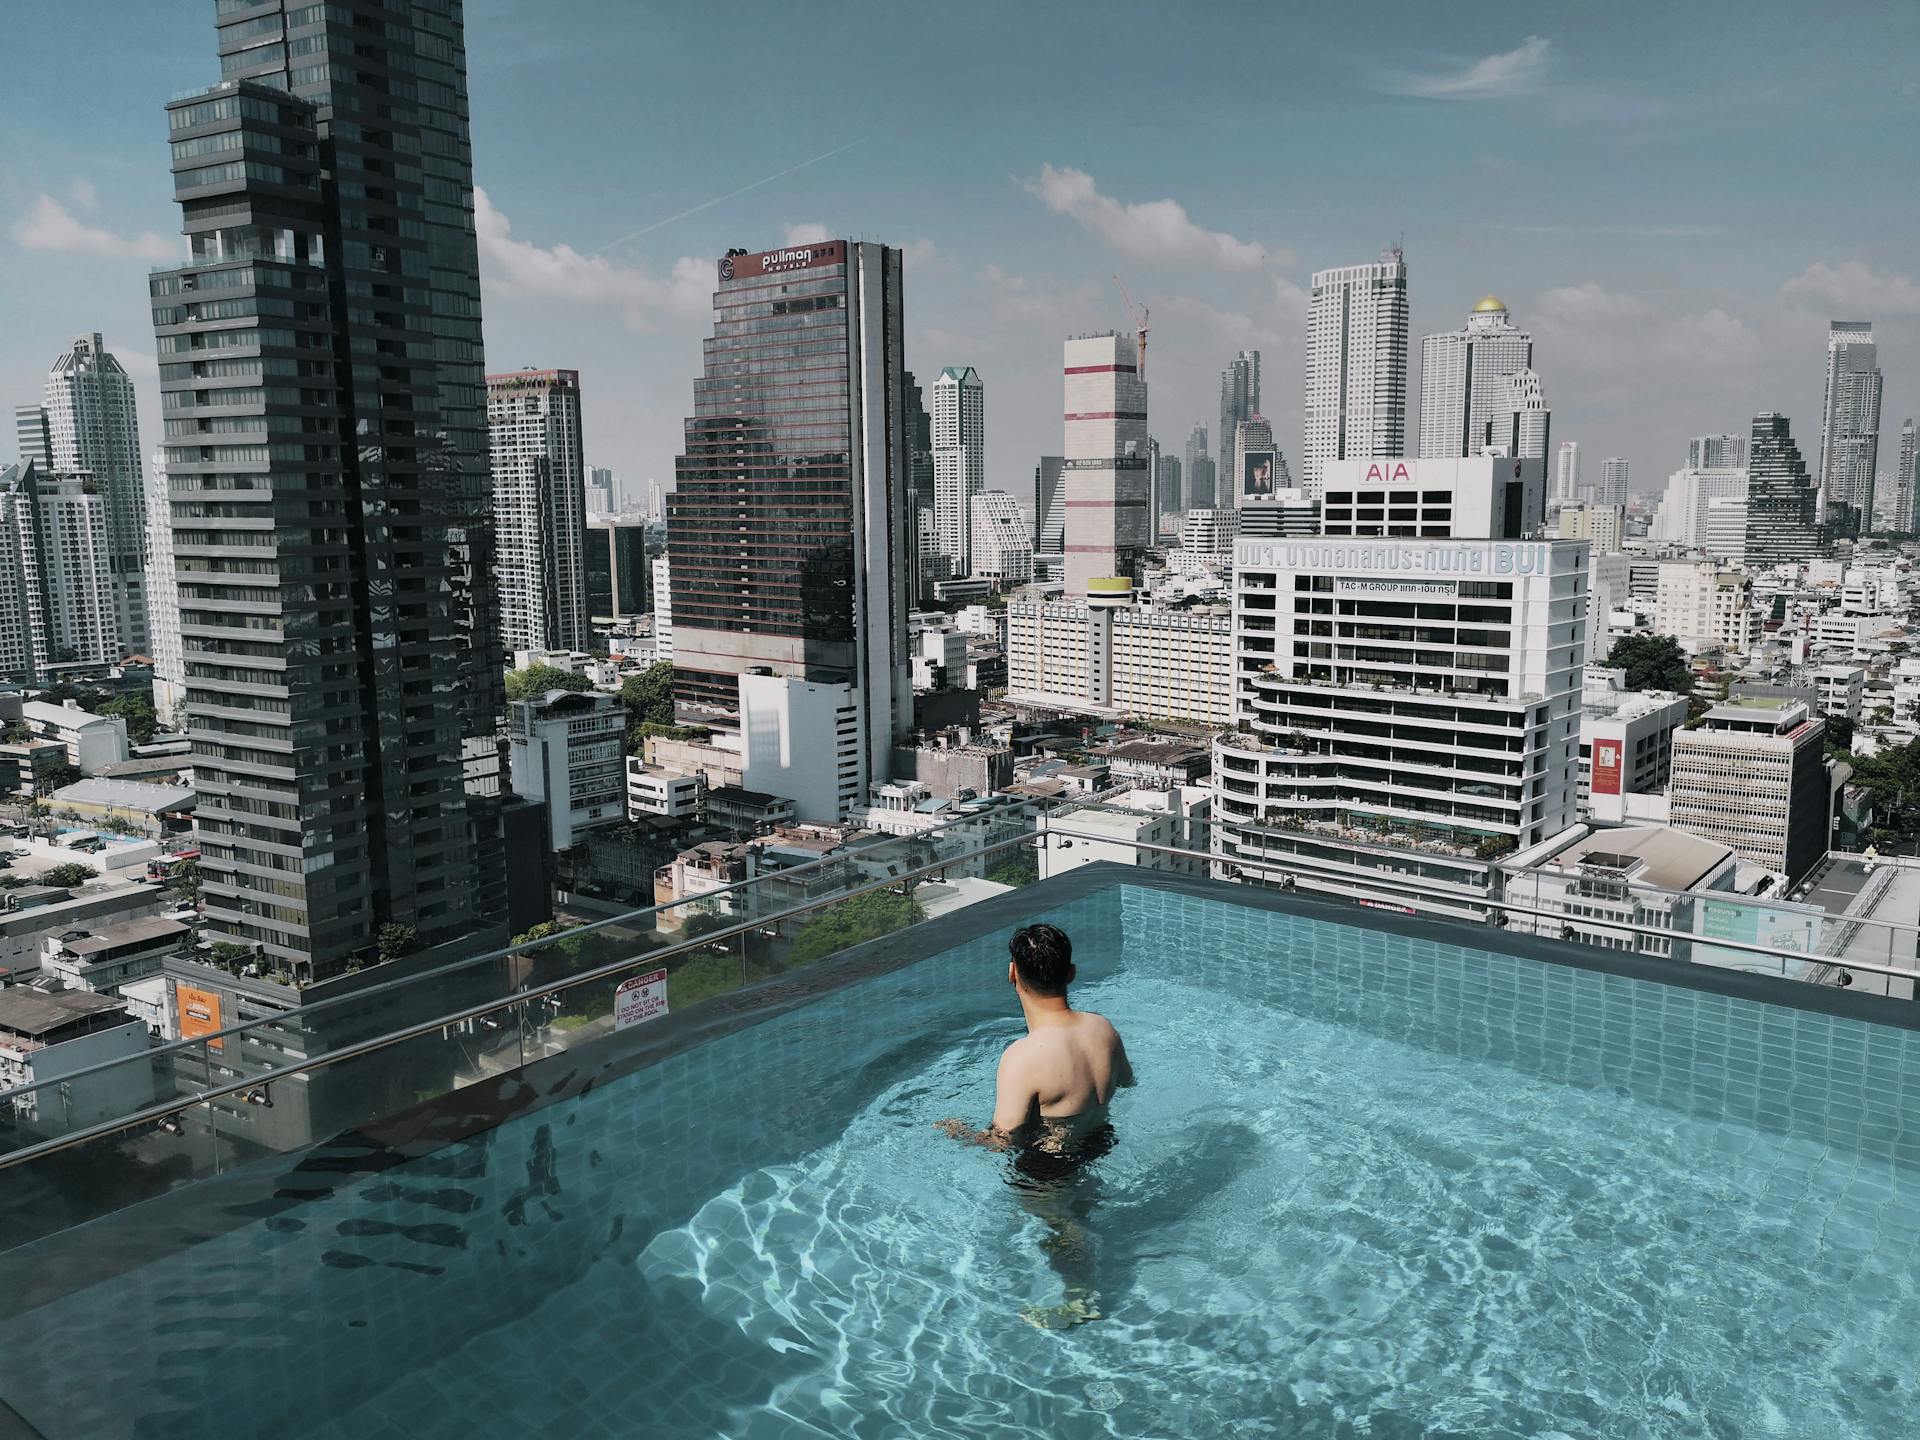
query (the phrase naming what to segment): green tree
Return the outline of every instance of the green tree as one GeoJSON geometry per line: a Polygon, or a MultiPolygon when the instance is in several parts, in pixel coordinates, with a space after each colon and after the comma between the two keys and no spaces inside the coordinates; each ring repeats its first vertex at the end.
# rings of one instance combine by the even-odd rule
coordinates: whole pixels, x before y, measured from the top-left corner
{"type": "Polygon", "coordinates": [[[418,936],[415,926],[399,923],[388,923],[382,925],[376,933],[377,956],[382,963],[413,952],[417,947],[418,936]]]}
{"type": "Polygon", "coordinates": [[[660,661],[639,674],[627,677],[621,685],[620,698],[627,711],[629,750],[635,754],[642,749],[647,726],[671,727],[675,724],[672,693],[673,666],[671,661],[660,661]]]}
{"type": "Polygon", "coordinates": [[[1920,740],[1898,746],[1891,746],[1874,755],[1853,758],[1854,772],[1852,783],[1866,789],[1873,802],[1875,830],[1889,832],[1892,839],[1911,839],[1920,833],[1920,740]]]}
{"type": "Polygon", "coordinates": [[[236,966],[250,961],[255,956],[252,946],[225,941],[216,941],[211,946],[210,953],[212,960],[217,964],[228,967],[236,966]]]}
{"type": "Polygon", "coordinates": [[[1665,690],[1686,694],[1693,688],[1693,674],[1684,651],[1677,640],[1670,636],[1651,634],[1629,634],[1618,639],[1604,662],[1608,668],[1624,669],[1626,688],[1634,690],[1665,690]]]}
{"type": "Polygon", "coordinates": [[[803,927],[796,936],[787,962],[792,966],[808,964],[864,942],[905,927],[925,918],[924,910],[915,899],[885,891],[875,891],[836,904],[803,927]]]}
{"type": "Polygon", "coordinates": [[[95,709],[98,714],[122,717],[126,722],[129,740],[135,745],[144,745],[151,741],[158,727],[158,719],[151,697],[135,693],[118,696],[99,703],[95,709]]]}
{"type": "Polygon", "coordinates": [[[186,859],[176,863],[167,878],[166,887],[169,893],[188,904],[198,902],[201,874],[198,860],[186,859]]]}
{"type": "Polygon", "coordinates": [[[1830,715],[1826,717],[1825,741],[1827,750],[1830,756],[1851,762],[1851,747],[1857,724],[1852,717],[1841,715],[1830,715]]]}
{"type": "Polygon", "coordinates": [[[506,672],[505,691],[508,700],[522,700],[540,697],[552,689],[579,692],[590,690],[593,684],[586,676],[545,664],[535,664],[525,669],[506,672]]]}
{"type": "Polygon", "coordinates": [[[993,882],[1018,887],[1033,883],[1038,879],[1037,865],[1031,856],[1019,855],[1004,861],[986,873],[985,878],[993,882]]]}
{"type": "Polygon", "coordinates": [[[88,865],[77,862],[69,862],[49,868],[42,875],[43,884],[64,888],[77,887],[94,878],[98,872],[88,865]]]}
{"type": "Polygon", "coordinates": [[[70,763],[61,763],[49,767],[41,773],[38,785],[39,793],[44,796],[49,795],[66,786],[75,783],[83,777],[79,769],[70,763]]]}

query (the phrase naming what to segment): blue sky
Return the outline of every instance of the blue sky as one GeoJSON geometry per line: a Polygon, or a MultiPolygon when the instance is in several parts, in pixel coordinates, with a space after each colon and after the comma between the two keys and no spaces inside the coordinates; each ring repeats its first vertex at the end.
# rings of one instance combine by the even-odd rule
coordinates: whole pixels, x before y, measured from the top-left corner
{"type": "MultiPolygon", "coordinates": [[[[467,29],[489,367],[572,366],[583,371],[589,458],[635,480],[670,477],[704,334],[713,255],[827,233],[881,239],[908,248],[908,361],[921,374],[972,363],[988,387],[988,484],[1014,488],[1060,440],[1058,346],[1065,333],[1130,325],[1111,274],[1152,310],[1152,429],[1170,446],[1217,412],[1218,370],[1243,345],[1264,351],[1266,410],[1289,457],[1299,452],[1304,290],[1312,269],[1364,260],[1403,239],[1417,335],[1457,325],[1481,294],[1497,292],[1532,331],[1557,438],[1633,461],[1635,489],[1657,488],[1694,433],[1745,428],[1756,409],[1785,409],[1812,461],[1828,318],[1874,320],[1886,378],[1882,470],[1890,470],[1900,417],[1920,410],[1920,185],[1912,161],[1920,118],[1920,5],[1353,5],[734,3],[721,7],[605,0],[468,0],[467,29]]],[[[0,402],[36,399],[47,362],[78,332],[100,329],[141,383],[143,429],[159,435],[145,270],[178,250],[161,107],[170,95],[217,79],[210,0],[66,0],[9,7],[10,79],[0,103],[0,402]]]]}

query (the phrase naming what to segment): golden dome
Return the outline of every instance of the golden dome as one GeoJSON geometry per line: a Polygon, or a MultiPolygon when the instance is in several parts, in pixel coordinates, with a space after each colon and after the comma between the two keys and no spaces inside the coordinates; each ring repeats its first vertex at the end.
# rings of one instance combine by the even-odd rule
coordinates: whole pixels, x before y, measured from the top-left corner
{"type": "Polygon", "coordinates": [[[1473,313],[1489,313],[1506,311],[1508,309],[1501,300],[1492,295],[1488,295],[1473,306],[1473,313]]]}

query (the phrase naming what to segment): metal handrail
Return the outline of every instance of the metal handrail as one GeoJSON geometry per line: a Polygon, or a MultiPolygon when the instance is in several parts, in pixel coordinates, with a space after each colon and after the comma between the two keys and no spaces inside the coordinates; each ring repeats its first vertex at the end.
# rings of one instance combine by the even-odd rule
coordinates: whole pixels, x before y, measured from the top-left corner
{"type": "MultiPolygon", "coordinates": [[[[775,875],[759,875],[667,902],[637,908],[536,939],[458,958],[436,966],[318,999],[270,1019],[253,1019],[187,1039],[169,1041],[143,1052],[140,1058],[152,1060],[172,1054],[199,1051],[205,1043],[243,1036],[260,1029],[285,1025],[289,1016],[304,1018],[499,961],[528,954],[564,941],[571,942],[612,926],[632,924],[644,918],[763,884],[775,875]]],[[[842,863],[888,844],[923,840],[962,824],[1026,814],[1041,815],[1052,801],[1033,800],[953,818],[909,835],[889,836],[861,849],[840,851],[774,872],[782,879],[842,863]]],[[[59,1077],[62,1082],[129,1063],[125,1057],[76,1069],[59,1077]]],[[[0,1101],[59,1082],[45,1081],[0,1091],[0,1101]]]]}
{"type": "MultiPolygon", "coordinates": [[[[1043,845],[1051,838],[1081,840],[1292,878],[1319,878],[1378,888],[1382,899],[1399,902],[1414,896],[1454,907],[1467,906],[1564,924],[1571,918],[1564,912],[1432,885],[1401,874],[1370,882],[1365,875],[1316,864],[1265,860],[1165,845],[1049,824],[1045,829],[1011,836],[788,908],[706,933],[694,940],[624,958],[339,1047],[288,1065],[262,1071],[0,1155],[0,1169],[89,1140],[190,1110],[206,1102],[317,1069],[618,974],[874,892],[1010,848],[1043,845]]],[[[1592,922],[1611,931],[1668,939],[1685,939],[1775,960],[1916,980],[1916,971],[1803,951],[1784,951],[1753,943],[1613,919],[1592,922]]],[[[191,1050],[216,1037],[210,1035],[77,1070],[56,1078],[0,1092],[0,1101],[174,1050],[191,1050]]],[[[535,946],[510,947],[498,955],[520,954],[535,946]]],[[[554,938],[574,937],[595,927],[581,927],[554,938]]],[[[1189,823],[1210,823],[1195,817],[1171,816],[1189,823]]],[[[1082,801],[1075,809],[1097,808],[1082,801]]],[[[806,867],[779,872],[784,877],[806,867]]]]}
{"type": "MultiPolygon", "coordinates": [[[[654,966],[669,958],[946,869],[955,864],[1014,846],[1031,847],[1034,833],[1023,833],[893,876],[885,877],[769,915],[754,917],[673,946],[616,961],[422,1021],[289,1064],[252,1074],[0,1155],[0,1171],[96,1139],[191,1110],[225,1096],[260,1089],[276,1081],[312,1072],[501,1011],[520,1007],[572,988],[600,982],[643,965],[654,966]]],[[[0,1093],[1,1098],[69,1080],[83,1071],[75,1071],[58,1079],[0,1093]]]]}

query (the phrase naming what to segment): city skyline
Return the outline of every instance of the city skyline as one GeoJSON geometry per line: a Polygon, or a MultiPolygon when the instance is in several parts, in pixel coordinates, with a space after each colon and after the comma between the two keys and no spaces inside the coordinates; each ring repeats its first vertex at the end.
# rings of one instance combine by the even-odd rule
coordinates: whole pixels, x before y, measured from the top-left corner
{"type": "MultiPolygon", "coordinates": [[[[1920,113],[1920,72],[1879,41],[1866,62],[1848,36],[1864,19],[1730,29],[1710,7],[1665,19],[1670,56],[1646,54],[1631,10],[1529,37],[1507,24],[1410,15],[1402,38],[1383,50],[1348,21],[1312,16],[1240,20],[1237,28],[1314,48],[1326,63],[1271,106],[1278,133],[1296,134],[1267,187],[1248,187],[1237,167],[1194,154],[1208,116],[1185,110],[1117,137],[1072,112],[1076,83],[1043,100],[1031,77],[1068,43],[1066,18],[1030,17],[1034,52],[994,71],[984,103],[1005,87],[1046,108],[1048,142],[1035,145],[1032,117],[985,113],[933,185],[881,119],[909,93],[885,62],[914,43],[908,26],[864,25],[847,120],[831,142],[743,146],[729,140],[806,97],[775,83],[743,109],[662,63],[640,102],[587,83],[619,54],[678,54],[697,42],[692,21],[582,4],[565,14],[489,0],[468,11],[488,346],[502,366],[568,366],[589,377],[590,462],[666,483],[678,438],[678,384],[706,326],[705,267],[730,244],[757,248],[824,233],[876,235],[906,250],[909,368],[974,365],[999,394],[984,483],[1010,489],[1056,444],[1045,383],[1060,334],[1131,326],[1111,272],[1154,311],[1155,431],[1176,435],[1215,415],[1218,372],[1242,348],[1264,353],[1264,406],[1284,453],[1300,453],[1306,282],[1310,270],[1355,264],[1404,239],[1415,333],[1451,326],[1481,294],[1501,294],[1548,348],[1555,431],[1593,453],[1626,455],[1646,489],[1681,462],[1689,435],[1743,429],[1753,413],[1778,409],[1817,440],[1822,335],[1834,317],[1873,320],[1887,382],[1880,453],[1889,462],[1920,371],[1920,290],[1898,245],[1917,203],[1897,190],[1896,122],[1920,113]],[[656,103],[686,140],[628,160],[592,148],[555,157],[519,138],[543,108],[595,126],[641,123],[656,103]],[[1738,57],[1764,49],[1810,94],[1845,62],[1847,102],[1770,108],[1737,89],[1738,57]],[[1783,224],[1767,199],[1785,186],[1809,216],[1843,201],[1853,222],[1840,249],[1811,222],[1783,224]],[[1463,193],[1524,195],[1522,218],[1502,206],[1483,219],[1463,193]],[[1362,146],[1379,166],[1360,184],[1351,165],[1362,146]],[[1687,60],[1714,46],[1716,83],[1687,60]],[[641,106],[628,119],[596,107],[641,106]]],[[[15,404],[34,399],[48,360],[96,329],[132,372],[141,397],[142,453],[158,442],[157,386],[140,316],[145,268],[177,255],[164,188],[140,161],[160,106],[212,35],[208,13],[119,12],[126,43],[97,61],[107,84],[52,142],[17,146],[2,179],[13,216],[0,233],[18,272],[36,276],[0,346],[0,376],[15,404]]],[[[57,102],[48,82],[84,47],[99,6],[21,15],[22,118],[57,102]]],[[[1171,29],[1167,51],[1206,53],[1224,15],[1157,16],[1142,9],[1125,16],[1129,49],[1171,29]]],[[[823,44],[770,11],[738,37],[755,54],[823,44]]],[[[957,63],[988,47],[991,11],[953,37],[957,63]]]]}

